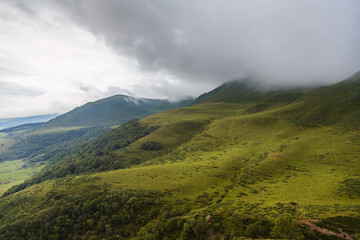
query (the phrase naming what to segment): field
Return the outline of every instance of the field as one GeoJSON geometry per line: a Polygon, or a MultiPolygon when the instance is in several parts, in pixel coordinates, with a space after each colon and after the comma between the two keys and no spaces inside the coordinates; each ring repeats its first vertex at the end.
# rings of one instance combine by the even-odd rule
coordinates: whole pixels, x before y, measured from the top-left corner
{"type": "Polygon", "coordinates": [[[32,176],[40,170],[43,166],[34,164],[27,166],[26,166],[24,161],[22,160],[15,160],[11,161],[6,161],[0,162],[0,194],[4,193],[6,190],[13,186],[21,183],[32,176]]]}

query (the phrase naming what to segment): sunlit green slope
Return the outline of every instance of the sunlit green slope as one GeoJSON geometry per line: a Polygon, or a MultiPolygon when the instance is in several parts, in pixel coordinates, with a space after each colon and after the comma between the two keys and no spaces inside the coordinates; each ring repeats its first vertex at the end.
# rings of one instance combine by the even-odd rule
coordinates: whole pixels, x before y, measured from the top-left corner
{"type": "MultiPolygon", "coordinates": [[[[360,134],[354,114],[359,111],[359,99],[352,89],[356,91],[360,85],[359,74],[342,83],[308,92],[298,91],[256,92],[242,99],[225,99],[229,92],[222,96],[220,91],[190,107],[171,110],[144,118],[123,128],[127,133],[118,138],[120,128],[79,149],[80,155],[70,151],[68,157],[54,159],[53,164],[35,182],[9,193],[0,200],[0,234],[5,240],[14,237],[26,238],[41,236],[45,239],[88,238],[92,237],[136,239],[239,239],[243,236],[249,238],[278,238],[274,226],[276,220],[289,214],[296,223],[293,227],[300,229],[301,233],[296,239],[353,239],[355,234],[360,232],[360,134]],[[117,161],[123,165],[107,165],[117,161]],[[76,164],[71,168],[71,158],[76,164]],[[118,147],[111,148],[118,141],[118,147]],[[53,176],[51,172],[62,173],[53,176]],[[88,165],[89,161],[98,164],[88,165]]],[[[231,91],[236,92],[232,86],[231,91]]]]}

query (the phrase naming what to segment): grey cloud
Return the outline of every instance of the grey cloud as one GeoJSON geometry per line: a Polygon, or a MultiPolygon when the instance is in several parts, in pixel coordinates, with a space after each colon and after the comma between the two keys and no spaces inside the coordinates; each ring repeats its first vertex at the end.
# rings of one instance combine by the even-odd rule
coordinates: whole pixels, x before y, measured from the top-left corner
{"type": "Polygon", "coordinates": [[[265,0],[231,0],[227,1],[213,0],[182,1],[154,0],[108,0],[104,1],[90,0],[80,1],[58,1],[68,14],[78,23],[87,28],[96,35],[105,39],[108,44],[121,54],[124,54],[137,60],[143,71],[162,71],[173,75],[184,81],[211,81],[217,83],[248,74],[256,75],[270,82],[278,82],[291,84],[332,82],[345,77],[360,69],[360,2],[356,0],[341,1],[333,0],[301,0],[296,1],[280,0],[269,1],[265,0]]]}
{"type": "Polygon", "coordinates": [[[31,9],[35,7],[55,8],[66,16],[104,40],[116,51],[137,61],[144,72],[163,72],[172,75],[185,82],[205,82],[218,83],[248,75],[254,75],[271,83],[295,85],[333,82],[346,77],[360,69],[360,2],[356,0],[339,1],[335,0],[272,0],[198,0],[194,1],[144,0],[81,0],[77,1],[63,0],[38,1],[33,6],[24,2],[19,5],[23,9],[31,9]]]}

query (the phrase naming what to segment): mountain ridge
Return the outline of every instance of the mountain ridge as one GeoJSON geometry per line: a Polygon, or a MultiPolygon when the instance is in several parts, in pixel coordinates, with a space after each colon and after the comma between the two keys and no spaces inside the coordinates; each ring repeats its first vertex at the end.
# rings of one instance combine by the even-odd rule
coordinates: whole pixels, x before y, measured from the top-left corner
{"type": "Polygon", "coordinates": [[[125,95],[118,94],[110,97],[87,103],[68,112],[63,114],[41,126],[41,129],[58,127],[81,126],[110,126],[119,125],[131,119],[144,117],[155,113],[173,108],[185,106],[191,103],[192,99],[191,98],[176,102],[171,102],[166,99],[137,98],[125,95]]]}

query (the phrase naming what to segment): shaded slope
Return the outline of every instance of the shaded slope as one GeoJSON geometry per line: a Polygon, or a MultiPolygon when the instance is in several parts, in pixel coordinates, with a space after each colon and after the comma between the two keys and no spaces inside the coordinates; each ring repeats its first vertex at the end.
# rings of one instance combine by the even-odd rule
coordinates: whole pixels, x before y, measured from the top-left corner
{"type": "Polygon", "coordinates": [[[25,159],[29,161],[42,161],[46,160],[57,152],[61,150],[73,147],[77,144],[89,141],[100,136],[110,129],[102,127],[89,127],[87,128],[80,128],[58,129],[55,131],[45,133],[39,132],[33,132],[27,135],[20,133],[17,141],[10,146],[7,150],[0,154],[0,161],[8,160],[25,159]]]}

